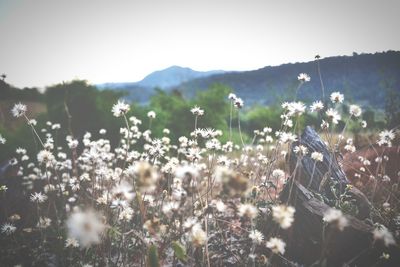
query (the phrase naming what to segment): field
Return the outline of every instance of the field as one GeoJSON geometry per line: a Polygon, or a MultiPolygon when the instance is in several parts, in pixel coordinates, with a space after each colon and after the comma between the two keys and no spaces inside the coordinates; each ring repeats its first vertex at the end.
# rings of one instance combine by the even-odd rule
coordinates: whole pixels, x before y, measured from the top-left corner
{"type": "Polygon", "coordinates": [[[289,266],[396,266],[400,259],[398,243],[400,230],[399,151],[398,125],[387,129],[389,122],[366,121],[362,107],[346,102],[346,96],[337,91],[306,104],[296,99],[311,77],[301,72],[297,78],[295,96],[276,107],[260,107],[247,111],[241,98],[220,85],[200,94],[194,101],[186,101],[179,95],[161,93],[151,99],[153,109],[128,104],[113,92],[97,90],[80,81],[55,86],[49,89],[44,100],[36,102],[1,101],[2,136],[0,142],[6,149],[2,151],[1,179],[0,260],[7,266],[289,266]],[[241,120],[241,115],[259,120],[241,120]],[[265,116],[253,115],[267,111],[265,116]]]}

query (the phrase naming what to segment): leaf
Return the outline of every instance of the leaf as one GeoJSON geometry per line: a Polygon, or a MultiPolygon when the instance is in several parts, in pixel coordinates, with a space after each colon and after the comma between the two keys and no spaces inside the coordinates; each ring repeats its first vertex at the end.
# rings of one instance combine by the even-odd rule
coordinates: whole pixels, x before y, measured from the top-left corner
{"type": "Polygon", "coordinates": [[[158,249],[157,248],[155,245],[153,245],[149,247],[148,254],[148,262],[150,267],[159,267],[158,249]]]}
{"type": "Polygon", "coordinates": [[[177,241],[173,241],[175,242],[172,242],[172,247],[177,258],[182,261],[186,262],[187,258],[186,250],[184,246],[177,241]]]}

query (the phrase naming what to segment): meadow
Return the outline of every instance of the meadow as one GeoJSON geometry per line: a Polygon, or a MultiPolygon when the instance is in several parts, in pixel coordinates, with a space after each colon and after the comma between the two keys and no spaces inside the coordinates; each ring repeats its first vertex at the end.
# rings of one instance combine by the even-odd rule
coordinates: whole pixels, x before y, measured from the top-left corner
{"type": "Polygon", "coordinates": [[[322,92],[322,97],[305,102],[299,100],[310,79],[319,79],[300,72],[297,78],[294,93],[277,105],[246,107],[246,103],[228,87],[217,84],[188,101],[177,92],[167,93],[160,91],[152,98],[149,107],[126,102],[121,93],[106,90],[100,91],[83,81],[74,81],[53,86],[43,94],[38,93],[33,103],[17,94],[2,104],[3,123],[0,131],[1,166],[0,187],[1,207],[0,225],[0,262],[6,266],[326,266],[396,266],[400,258],[398,243],[400,238],[399,141],[397,116],[376,118],[374,112],[349,101],[340,91],[322,92]]]}

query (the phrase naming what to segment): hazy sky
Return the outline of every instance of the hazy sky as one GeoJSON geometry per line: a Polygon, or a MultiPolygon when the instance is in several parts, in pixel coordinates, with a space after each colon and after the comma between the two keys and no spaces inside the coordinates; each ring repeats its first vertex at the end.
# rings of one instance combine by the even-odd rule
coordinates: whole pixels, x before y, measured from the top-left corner
{"type": "Polygon", "coordinates": [[[7,81],[17,86],[43,86],[77,78],[86,79],[92,83],[136,81],[153,71],[175,65],[190,67],[196,70],[248,70],[284,63],[312,60],[317,52],[323,57],[335,55],[349,55],[353,52],[373,52],[389,50],[400,50],[400,0],[369,1],[365,0],[278,0],[274,1],[262,0],[178,0],[133,0],[129,1],[109,0],[105,1],[85,0],[0,0],[0,73],[7,73],[7,81]]]}

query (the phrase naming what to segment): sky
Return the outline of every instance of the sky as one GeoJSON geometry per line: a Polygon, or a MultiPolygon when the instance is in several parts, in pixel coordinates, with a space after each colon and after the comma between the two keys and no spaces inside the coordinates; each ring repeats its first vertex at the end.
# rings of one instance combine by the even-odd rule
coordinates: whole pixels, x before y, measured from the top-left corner
{"type": "Polygon", "coordinates": [[[154,71],[177,65],[201,71],[212,70],[252,70],[266,66],[311,61],[317,53],[324,57],[340,55],[350,55],[354,52],[369,53],[391,50],[400,50],[399,18],[400,0],[335,0],[275,0],[142,0],[64,0],[0,0],[0,72],[7,75],[6,81],[18,87],[42,87],[74,79],[84,79],[94,84],[109,82],[126,82],[137,81],[154,71]]]}

